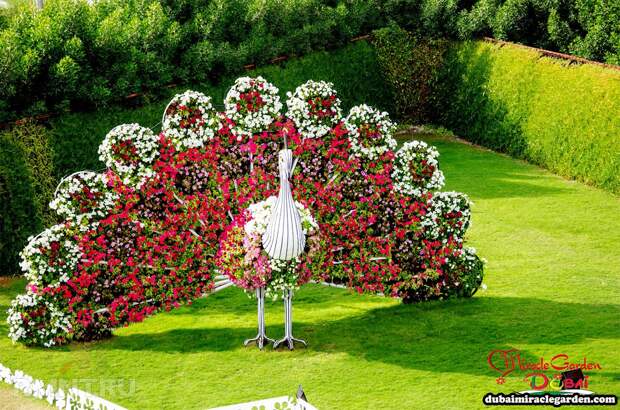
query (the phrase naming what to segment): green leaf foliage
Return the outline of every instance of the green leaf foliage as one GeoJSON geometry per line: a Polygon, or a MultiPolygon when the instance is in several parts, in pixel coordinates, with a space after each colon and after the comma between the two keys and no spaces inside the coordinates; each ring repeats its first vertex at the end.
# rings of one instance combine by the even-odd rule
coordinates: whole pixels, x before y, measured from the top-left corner
{"type": "Polygon", "coordinates": [[[24,246],[28,237],[40,231],[43,227],[53,223],[54,217],[48,208],[48,204],[52,197],[55,186],[55,181],[52,175],[52,154],[50,148],[48,133],[44,128],[30,123],[26,123],[4,132],[0,133],[0,276],[17,272],[18,254],[24,246]]]}

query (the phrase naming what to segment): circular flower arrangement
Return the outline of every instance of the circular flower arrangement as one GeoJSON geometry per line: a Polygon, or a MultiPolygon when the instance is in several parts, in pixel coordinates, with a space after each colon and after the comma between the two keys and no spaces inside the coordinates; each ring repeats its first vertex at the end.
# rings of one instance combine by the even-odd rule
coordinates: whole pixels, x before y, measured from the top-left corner
{"type": "Polygon", "coordinates": [[[67,220],[75,221],[79,225],[88,225],[91,221],[105,217],[114,206],[119,196],[114,190],[110,189],[107,175],[96,173],[89,171],[81,171],[73,174],[63,179],[59,184],[54,194],[54,198],[49,205],[50,209],[55,210],[58,215],[67,220]]]}
{"type": "Polygon", "coordinates": [[[462,242],[465,232],[470,227],[471,209],[471,202],[465,194],[457,192],[437,192],[431,199],[427,212],[422,219],[421,224],[427,237],[447,240],[451,237],[455,241],[462,242]]]}
{"type": "Polygon", "coordinates": [[[226,114],[235,124],[232,128],[233,133],[240,142],[245,137],[265,130],[275,119],[279,117],[282,106],[278,93],[279,89],[259,76],[255,78],[245,77],[238,78],[227,94],[224,101],[226,114]]]}
{"type": "Polygon", "coordinates": [[[485,260],[480,258],[477,254],[476,249],[472,247],[463,247],[459,255],[454,260],[450,262],[451,267],[450,274],[446,280],[448,282],[441,292],[447,297],[453,296],[462,297],[472,297],[481,286],[485,289],[486,287],[482,282],[483,280],[485,260]]]}
{"type": "MultiPolygon", "coordinates": [[[[217,263],[222,272],[226,275],[237,285],[248,291],[252,291],[260,287],[265,287],[266,294],[276,298],[279,292],[286,289],[295,289],[310,279],[310,272],[305,271],[304,266],[300,258],[289,261],[271,259],[264,250],[262,246],[262,237],[265,232],[277,199],[274,195],[266,200],[250,205],[244,213],[240,214],[224,233],[220,245],[217,263]]],[[[299,212],[303,231],[307,238],[306,243],[309,251],[301,257],[308,258],[312,257],[313,244],[318,240],[318,224],[311,215],[308,209],[298,202],[294,202],[299,212]]]]}
{"type": "Polygon", "coordinates": [[[349,132],[349,141],[351,146],[351,150],[354,155],[372,160],[375,160],[385,153],[396,148],[397,143],[392,136],[395,126],[389,118],[388,113],[379,111],[367,105],[364,104],[353,107],[345,120],[346,127],[349,132]]]}
{"type": "Polygon", "coordinates": [[[9,326],[9,337],[14,341],[22,341],[27,344],[32,345],[41,345],[48,347],[65,342],[71,329],[71,323],[68,315],[66,315],[58,304],[29,290],[26,294],[18,295],[12,302],[8,312],[7,322],[9,326]]]}
{"type": "Polygon", "coordinates": [[[65,224],[59,224],[47,229],[36,236],[30,238],[29,242],[20,254],[21,258],[20,266],[30,284],[39,287],[55,287],[69,280],[77,266],[81,253],[73,232],[65,224]]]}
{"type": "Polygon", "coordinates": [[[158,138],[150,129],[142,127],[138,124],[123,124],[114,128],[107,134],[99,148],[100,160],[121,177],[122,181],[127,185],[140,187],[148,177],[155,175],[150,166],[159,152],[159,147],[158,138]]]}
{"type": "Polygon", "coordinates": [[[198,148],[204,146],[205,143],[213,138],[218,127],[218,119],[217,114],[211,102],[211,98],[199,92],[192,91],[188,90],[181,94],[177,94],[170,102],[166,108],[162,121],[162,131],[165,135],[174,145],[177,150],[181,150],[184,148],[198,148]]]}
{"type": "Polygon", "coordinates": [[[405,194],[420,197],[424,194],[429,191],[441,189],[444,184],[444,174],[440,171],[437,159],[439,155],[438,151],[433,147],[422,141],[411,141],[404,144],[397,152],[394,159],[394,168],[392,174],[395,190],[405,194]]]}
{"type": "Polygon", "coordinates": [[[332,83],[321,81],[316,81],[311,80],[296,88],[294,93],[287,93],[287,117],[293,120],[300,134],[305,138],[319,138],[328,134],[341,118],[340,100],[338,99],[332,83]]]}

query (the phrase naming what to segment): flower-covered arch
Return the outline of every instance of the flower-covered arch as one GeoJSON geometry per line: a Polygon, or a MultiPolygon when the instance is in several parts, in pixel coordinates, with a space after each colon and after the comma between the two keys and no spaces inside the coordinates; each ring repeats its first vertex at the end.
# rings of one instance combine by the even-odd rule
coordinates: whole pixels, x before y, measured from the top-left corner
{"type": "Polygon", "coordinates": [[[410,302],[457,296],[471,296],[481,284],[484,265],[473,249],[464,245],[464,235],[470,223],[470,202],[464,194],[439,191],[445,182],[437,162],[438,152],[423,142],[411,141],[397,150],[393,124],[386,113],[365,105],[353,107],[345,117],[331,83],[309,81],[287,95],[285,115],[277,88],[262,78],[238,78],[224,100],[225,112],[216,112],[209,97],[192,90],[174,97],[165,111],[159,136],[137,124],[120,125],[108,133],[100,147],[100,157],[107,167],[104,173],[79,172],[62,181],[50,206],[57,211],[60,223],[32,238],[22,253],[22,268],[28,280],[26,293],[13,300],[8,317],[10,337],[22,343],[49,346],[75,340],[90,340],[108,336],[113,328],[136,322],[158,311],[174,308],[209,293],[223,274],[248,292],[265,285],[276,295],[279,289],[298,287],[311,280],[342,284],[361,293],[380,293],[410,302]],[[268,260],[257,242],[278,188],[277,154],[285,143],[294,153],[291,184],[306,236],[307,253],[296,261],[294,277],[268,260]]]}

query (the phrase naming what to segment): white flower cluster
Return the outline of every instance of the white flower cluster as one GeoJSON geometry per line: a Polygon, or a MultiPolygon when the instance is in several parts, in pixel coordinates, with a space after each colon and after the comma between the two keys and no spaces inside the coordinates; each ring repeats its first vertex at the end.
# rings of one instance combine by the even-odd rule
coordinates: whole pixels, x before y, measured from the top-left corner
{"type": "Polygon", "coordinates": [[[73,236],[71,231],[63,224],[58,224],[47,229],[36,236],[29,238],[29,242],[20,254],[21,259],[20,266],[25,276],[29,283],[38,286],[47,286],[54,287],[62,283],[66,282],[77,265],[81,256],[81,251],[73,236]],[[50,259],[49,252],[58,252],[55,257],[56,263],[50,265],[50,259]],[[54,251],[54,247],[59,248],[54,251]],[[42,251],[46,251],[45,255],[42,251]]]}
{"type": "Polygon", "coordinates": [[[299,286],[297,285],[298,277],[295,271],[295,267],[297,267],[301,261],[299,255],[294,259],[287,261],[283,260],[271,259],[269,260],[272,273],[271,278],[266,288],[266,296],[275,301],[282,292],[286,290],[298,290],[299,286]]]}
{"type": "Polygon", "coordinates": [[[218,119],[217,114],[211,102],[211,97],[199,92],[188,90],[181,94],[178,94],[171,100],[166,109],[162,121],[162,131],[172,142],[178,151],[186,148],[199,148],[204,146],[204,144],[213,138],[218,127],[218,119]]]}
{"type": "MultiPolygon", "coordinates": [[[[277,201],[277,196],[271,196],[263,201],[252,204],[247,208],[253,218],[244,225],[245,232],[249,235],[256,235],[261,236],[265,233],[272,214],[272,209],[275,205],[277,201]]],[[[295,200],[295,205],[300,215],[300,219],[304,235],[312,234],[318,230],[318,224],[306,207],[295,200]]]]}
{"type": "Polygon", "coordinates": [[[138,124],[122,124],[112,129],[105,137],[99,148],[100,160],[104,162],[106,166],[114,170],[122,179],[126,185],[139,187],[150,177],[154,175],[154,173],[150,166],[159,152],[159,147],[158,138],[150,129],[142,127],[138,124]]]}
{"type": "Polygon", "coordinates": [[[279,89],[267,81],[263,77],[259,76],[255,78],[247,77],[241,77],[237,79],[226,95],[224,102],[226,115],[236,124],[232,131],[240,141],[243,136],[248,136],[254,133],[264,131],[280,114],[282,107],[278,93],[279,89]],[[261,99],[259,104],[252,95],[254,95],[261,99]],[[241,98],[245,95],[247,99],[241,98]]]}
{"type": "Polygon", "coordinates": [[[428,234],[433,238],[441,238],[445,241],[447,235],[452,235],[456,241],[462,242],[464,235],[470,224],[471,212],[471,202],[465,194],[458,192],[449,191],[447,192],[439,192],[434,195],[430,201],[430,205],[420,224],[428,234]],[[446,222],[450,221],[454,226],[446,222]]]}
{"type": "Polygon", "coordinates": [[[439,152],[433,147],[422,141],[409,141],[402,146],[395,155],[392,177],[394,181],[394,188],[401,193],[418,197],[429,191],[441,189],[445,181],[444,174],[440,171],[438,162],[439,152]],[[433,170],[429,175],[422,173],[422,169],[433,170]]]}
{"type": "Polygon", "coordinates": [[[48,347],[55,345],[55,338],[65,335],[71,330],[70,318],[53,303],[31,291],[29,291],[25,294],[18,295],[12,302],[8,312],[7,322],[9,326],[9,337],[15,342],[23,339],[31,342],[34,340],[40,341],[43,346],[48,347]],[[25,322],[22,315],[22,311],[34,310],[38,308],[45,309],[47,314],[44,321],[31,321],[25,322]]]}
{"type": "MultiPolygon", "coordinates": [[[[3,366],[0,362],[0,381],[12,386],[27,396],[31,396],[37,399],[46,400],[50,405],[62,410],[68,409],[77,410],[107,410],[110,403],[98,397],[80,391],[74,388],[69,389],[67,393],[61,388],[55,389],[53,385],[49,384],[46,385],[42,380],[36,379],[20,370],[16,370],[13,373],[10,368],[3,366]],[[80,395],[88,396],[85,401],[80,395]]],[[[122,407],[112,404],[112,408],[120,409],[122,407]]]]}
{"type": "Polygon", "coordinates": [[[349,140],[351,145],[351,149],[354,155],[372,160],[376,159],[387,151],[395,149],[397,144],[392,135],[395,128],[394,123],[390,120],[387,112],[383,112],[364,104],[351,108],[349,114],[345,119],[345,123],[346,127],[349,132],[349,140]]]}
{"type": "Polygon", "coordinates": [[[61,181],[56,189],[53,200],[49,204],[50,209],[54,210],[61,217],[72,221],[76,221],[78,225],[88,224],[92,221],[107,216],[109,210],[113,208],[119,196],[114,190],[108,187],[108,179],[106,175],[89,171],[82,171],[71,175],[65,178],[61,181]],[[92,202],[93,207],[87,210],[81,209],[80,197],[84,197],[85,201],[92,202]]]}
{"type": "Polygon", "coordinates": [[[340,105],[341,101],[336,97],[336,93],[331,82],[309,80],[304,84],[297,87],[294,93],[287,92],[287,103],[288,110],[285,116],[292,119],[303,138],[320,138],[327,134],[340,119],[342,114],[340,105]],[[313,107],[317,100],[321,107],[313,107]],[[324,100],[326,105],[321,104],[324,100]],[[318,116],[316,112],[321,112],[318,116]]]}
{"type": "Polygon", "coordinates": [[[469,270],[473,269],[478,262],[478,261],[482,261],[483,265],[485,263],[485,259],[480,259],[477,255],[477,250],[473,247],[463,247],[462,250],[462,254],[461,256],[466,265],[470,268],[469,270]]]}

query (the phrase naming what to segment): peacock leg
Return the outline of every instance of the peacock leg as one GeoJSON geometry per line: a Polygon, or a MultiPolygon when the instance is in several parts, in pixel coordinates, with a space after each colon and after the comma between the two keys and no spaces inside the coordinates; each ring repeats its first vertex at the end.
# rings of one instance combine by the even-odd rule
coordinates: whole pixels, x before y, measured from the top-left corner
{"type": "Polygon", "coordinates": [[[293,294],[292,290],[285,290],[283,296],[284,305],[285,323],[285,334],[284,338],[274,343],[274,349],[275,349],[284,344],[290,349],[288,350],[293,350],[295,342],[302,343],[306,348],[307,344],[306,341],[293,337],[292,330],[292,300],[293,294]]]}
{"type": "Polygon", "coordinates": [[[248,346],[250,343],[254,343],[262,350],[266,344],[272,343],[275,341],[272,339],[267,337],[265,331],[264,307],[265,295],[265,291],[264,286],[260,288],[256,289],[257,302],[258,310],[258,335],[254,338],[248,339],[244,341],[244,346],[248,346]]]}

